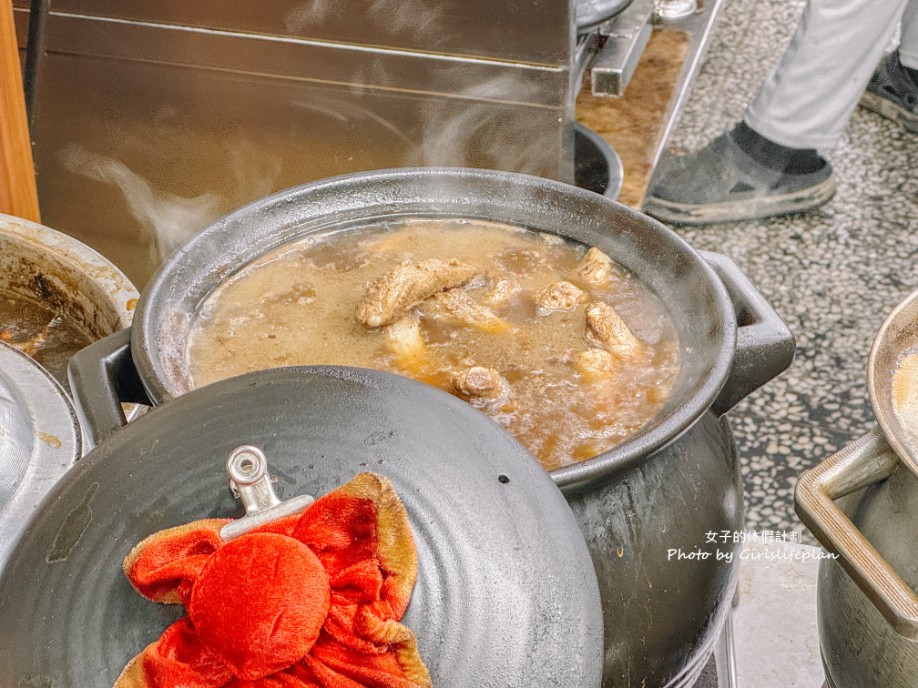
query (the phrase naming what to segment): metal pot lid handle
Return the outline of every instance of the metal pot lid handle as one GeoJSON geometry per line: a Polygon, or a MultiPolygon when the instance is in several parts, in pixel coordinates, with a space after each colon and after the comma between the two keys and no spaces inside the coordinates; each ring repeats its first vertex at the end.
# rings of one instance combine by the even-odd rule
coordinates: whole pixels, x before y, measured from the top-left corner
{"type": "Polygon", "coordinates": [[[890,565],[834,501],[889,477],[900,464],[900,458],[889,445],[880,429],[874,429],[804,474],[798,483],[795,494],[796,510],[802,521],[829,551],[838,555],[841,565],[886,619],[897,633],[911,640],[918,640],[918,595],[890,565]]]}
{"type": "Polygon", "coordinates": [[[259,448],[249,445],[245,445],[237,448],[231,452],[227,461],[227,469],[233,491],[238,495],[246,511],[244,516],[224,526],[220,531],[221,538],[227,542],[269,522],[305,511],[315,500],[311,495],[301,495],[282,501],[275,494],[265,455],[259,448]]]}
{"type": "Polygon", "coordinates": [[[128,421],[122,404],[153,405],[145,391],[133,361],[130,343],[132,328],[126,328],[94,342],[76,353],[70,360],[68,366],[68,377],[73,395],[73,400],[84,431],[87,444],[92,446],[121,429],[128,421]]]}

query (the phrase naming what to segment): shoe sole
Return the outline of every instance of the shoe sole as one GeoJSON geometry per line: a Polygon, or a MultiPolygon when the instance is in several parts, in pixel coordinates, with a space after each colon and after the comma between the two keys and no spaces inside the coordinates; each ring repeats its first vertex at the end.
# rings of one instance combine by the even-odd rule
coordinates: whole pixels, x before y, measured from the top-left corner
{"type": "Polygon", "coordinates": [[[897,123],[905,129],[913,133],[918,133],[918,114],[912,113],[893,102],[883,97],[868,91],[861,96],[860,105],[864,108],[878,114],[897,123]]]}
{"type": "Polygon", "coordinates": [[[822,182],[802,190],[779,195],[743,199],[713,204],[697,205],[676,203],[649,196],[642,207],[645,212],[661,220],[676,224],[691,225],[698,225],[763,219],[769,217],[798,213],[817,208],[832,199],[836,192],[835,176],[831,176],[822,182]]]}

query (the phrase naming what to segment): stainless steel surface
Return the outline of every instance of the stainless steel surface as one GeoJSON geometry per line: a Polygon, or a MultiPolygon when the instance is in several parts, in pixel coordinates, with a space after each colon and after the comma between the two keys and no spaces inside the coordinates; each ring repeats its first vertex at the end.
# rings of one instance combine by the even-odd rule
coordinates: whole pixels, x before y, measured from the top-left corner
{"type": "MultiPolygon", "coordinates": [[[[292,80],[365,87],[388,91],[472,97],[510,103],[532,104],[547,107],[564,105],[567,99],[568,62],[540,64],[465,57],[442,53],[376,48],[303,39],[280,39],[227,31],[212,31],[186,27],[96,18],[51,12],[46,30],[46,50],[52,53],[90,58],[171,65],[292,80]],[[503,78],[507,88],[475,93],[475,89],[503,78]]],[[[564,54],[570,59],[570,49],[564,54]]]]}
{"type": "Polygon", "coordinates": [[[907,297],[888,315],[876,335],[869,357],[867,367],[868,390],[873,411],[887,441],[904,464],[918,476],[918,427],[909,427],[897,411],[893,394],[893,379],[905,354],[918,354],[918,290],[907,297]]]}
{"type": "Polygon", "coordinates": [[[586,71],[590,66],[599,48],[601,41],[600,36],[596,31],[578,36],[574,54],[573,83],[572,89],[575,94],[579,91],[582,85],[586,71]]]}
{"type": "Polygon", "coordinates": [[[225,541],[230,541],[256,528],[272,521],[305,511],[316,500],[310,495],[298,495],[282,502],[275,493],[266,457],[259,448],[249,445],[244,445],[233,450],[227,460],[226,469],[230,478],[232,490],[239,498],[245,509],[245,515],[223,526],[220,531],[221,538],[225,541]]]}
{"type": "MultiPolygon", "coordinates": [[[[818,589],[819,633],[823,660],[829,685],[833,688],[862,688],[866,686],[888,688],[914,688],[918,667],[918,642],[899,633],[850,574],[851,568],[842,560],[836,561],[825,560],[820,567],[818,589]]],[[[868,556],[874,555],[895,572],[891,585],[883,591],[885,595],[898,597],[907,607],[913,605],[914,590],[918,589],[918,559],[915,547],[914,524],[918,522],[918,478],[901,463],[886,480],[843,499],[839,506],[869,544],[868,556]],[[892,590],[903,583],[908,587],[897,593],[892,590]]],[[[851,545],[859,548],[860,544],[856,538],[851,545]]]]}
{"type": "Polygon", "coordinates": [[[608,38],[594,60],[591,69],[591,87],[593,95],[619,96],[623,94],[634,72],[652,31],[651,19],[654,11],[654,0],[633,0],[629,6],[620,14],[600,28],[600,33],[608,38]]]}
{"type": "Polygon", "coordinates": [[[683,21],[699,10],[696,0],[656,0],[654,15],[657,20],[666,23],[683,21]]]}
{"type": "Polygon", "coordinates": [[[130,325],[139,293],[123,273],[97,252],[66,235],[51,228],[18,218],[0,214],[0,287],[9,292],[42,297],[52,308],[65,312],[92,337],[100,338],[130,325]]]}
{"type": "Polygon", "coordinates": [[[690,34],[688,52],[678,79],[677,88],[666,113],[664,129],[652,158],[651,169],[655,170],[668,144],[673,131],[677,125],[690,92],[691,85],[701,67],[720,11],[727,0],[705,0],[700,11],[674,25],[690,34]]]}
{"type": "Polygon", "coordinates": [[[0,342],[0,563],[22,528],[26,520],[51,487],[82,454],[83,447],[79,423],[66,393],[42,367],[12,347],[0,342]]]}
{"type": "Polygon", "coordinates": [[[869,486],[888,479],[900,465],[900,459],[887,443],[881,430],[875,429],[806,473],[800,478],[795,495],[798,513],[813,533],[827,549],[838,554],[841,565],[886,618],[895,630],[906,638],[918,641],[918,596],[904,579],[882,556],[865,536],[834,501],[869,486]]]}
{"type": "MultiPolygon", "coordinates": [[[[54,229],[18,218],[0,214],[0,287],[6,294],[40,301],[53,310],[66,315],[70,324],[77,326],[92,339],[99,339],[130,325],[139,294],[134,286],[115,266],[89,247],[54,229]]],[[[125,404],[124,411],[130,418],[135,418],[141,411],[140,407],[125,404]]]]}
{"type": "Polygon", "coordinates": [[[868,385],[871,402],[879,427],[824,462],[802,477],[797,489],[797,509],[826,548],[840,553],[842,566],[886,618],[896,631],[909,639],[918,640],[918,596],[906,581],[882,556],[833,501],[889,478],[902,464],[918,475],[918,441],[912,428],[905,426],[896,409],[893,396],[893,380],[903,355],[918,352],[918,292],[913,292],[888,315],[875,338],[868,362],[868,385]]]}
{"type": "Polygon", "coordinates": [[[836,688],[859,688],[866,685],[899,688],[913,687],[918,670],[918,557],[915,553],[914,523],[918,523],[918,484],[914,439],[893,406],[893,380],[904,354],[915,353],[918,345],[918,292],[914,292],[890,313],[877,333],[868,363],[868,384],[872,404],[879,426],[802,476],[795,496],[799,515],[825,547],[839,555],[838,561],[825,561],[820,569],[819,610],[820,637],[828,684],[836,688]]]}
{"type": "Polygon", "coordinates": [[[574,20],[567,2],[533,2],[529,0],[508,0],[498,3],[481,0],[308,0],[263,0],[257,3],[229,0],[217,4],[188,2],[183,0],[55,0],[53,10],[58,13],[80,15],[100,19],[114,19],[219,31],[238,32],[280,39],[302,39],[331,43],[435,53],[527,63],[564,64],[569,53],[574,20]]]}
{"type": "Polygon", "coordinates": [[[27,5],[17,1],[13,5],[13,14],[20,59],[24,65],[28,41],[29,21],[30,12],[27,5]]]}
{"type": "Polygon", "coordinates": [[[38,57],[31,119],[43,219],[100,250],[142,285],[161,261],[198,230],[234,208],[276,190],[345,172],[413,165],[475,166],[516,171],[573,181],[573,98],[574,30],[566,3],[423,2],[412,4],[378,0],[369,8],[363,4],[274,2],[274,13],[260,4],[211,7],[165,0],[139,3],[80,2],[54,3],[43,30],[44,51],[38,57]]]}

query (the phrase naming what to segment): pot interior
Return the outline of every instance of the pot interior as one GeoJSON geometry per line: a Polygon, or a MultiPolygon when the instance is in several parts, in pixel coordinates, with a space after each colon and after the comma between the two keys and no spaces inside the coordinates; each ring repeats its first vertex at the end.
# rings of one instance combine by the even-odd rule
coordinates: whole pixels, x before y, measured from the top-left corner
{"type": "Polygon", "coordinates": [[[411,218],[462,218],[510,224],[557,235],[599,248],[638,278],[666,306],[678,336],[681,365],[671,396],[661,411],[628,440],[597,457],[552,473],[561,485],[581,482],[633,462],[674,439],[706,411],[723,385],[732,360],[736,323],[729,297],[709,266],[679,237],[655,221],[620,204],[576,188],[538,178],[492,171],[450,169],[389,171],[344,177],[288,190],[243,207],[209,227],[182,248],[155,276],[139,305],[132,338],[133,357],[153,401],[160,402],[192,390],[186,359],[185,343],[197,308],[216,287],[262,254],[312,233],[342,232],[376,223],[383,225],[411,218]]]}
{"type": "MultiPolygon", "coordinates": [[[[52,318],[59,314],[64,326],[79,343],[84,345],[130,325],[139,294],[123,274],[96,252],[77,241],[52,229],[16,218],[0,215],[0,290],[18,302],[8,305],[15,311],[20,311],[24,318],[52,318]],[[31,308],[35,314],[26,313],[31,308]]],[[[60,382],[65,383],[64,361],[51,367],[54,375],[60,382]]]]}

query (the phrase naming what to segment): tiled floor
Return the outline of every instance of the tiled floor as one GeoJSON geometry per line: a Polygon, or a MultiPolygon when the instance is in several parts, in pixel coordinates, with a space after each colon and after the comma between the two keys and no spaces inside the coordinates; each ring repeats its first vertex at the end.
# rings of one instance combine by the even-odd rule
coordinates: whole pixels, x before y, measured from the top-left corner
{"type": "MultiPolygon", "coordinates": [[[[918,138],[875,114],[857,110],[838,149],[827,152],[838,177],[838,195],[828,206],[815,212],[764,221],[718,225],[702,228],[676,228],[694,247],[724,252],[733,258],[778,310],[798,338],[797,358],[789,371],[750,397],[733,414],[733,425],[742,454],[746,481],[748,527],[752,529],[801,529],[793,513],[792,492],[799,474],[868,429],[872,423],[865,378],[866,361],[872,340],[885,315],[907,294],[918,287],[918,138]]],[[[790,38],[804,1],[728,0],[705,62],[668,152],[676,154],[694,150],[734,124],[790,38]]]]}

